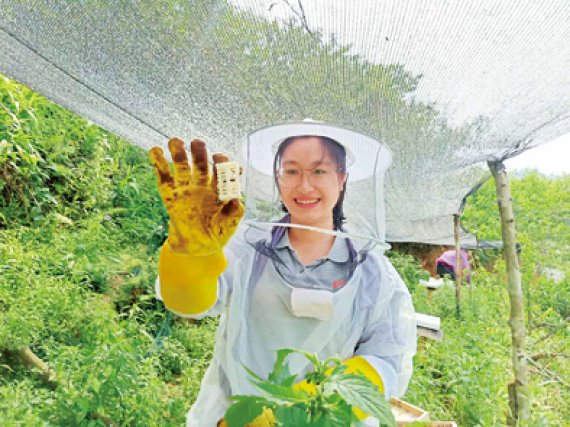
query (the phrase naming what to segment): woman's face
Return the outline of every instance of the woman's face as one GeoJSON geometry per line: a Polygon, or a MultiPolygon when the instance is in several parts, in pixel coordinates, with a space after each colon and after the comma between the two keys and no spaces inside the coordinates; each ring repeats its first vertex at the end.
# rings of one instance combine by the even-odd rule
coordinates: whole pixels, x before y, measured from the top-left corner
{"type": "Polygon", "coordinates": [[[333,209],[337,202],[347,176],[336,172],[338,167],[330,153],[326,150],[318,137],[298,137],[284,150],[279,167],[283,178],[278,181],[282,200],[290,215],[293,223],[327,229],[333,229],[333,209]],[[297,182],[293,185],[290,181],[297,182]]]}

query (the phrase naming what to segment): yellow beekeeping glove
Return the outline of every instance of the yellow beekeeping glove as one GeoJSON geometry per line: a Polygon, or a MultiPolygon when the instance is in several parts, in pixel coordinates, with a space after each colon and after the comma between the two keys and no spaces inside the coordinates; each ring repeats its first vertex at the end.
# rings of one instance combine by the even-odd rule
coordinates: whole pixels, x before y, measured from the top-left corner
{"type": "Polygon", "coordinates": [[[159,191],[170,218],[168,239],[162,247],[159,265],[160,284],[163,301],[168,308],[178,313],[187,314],[195,314],[205,311],[215,303],[217,295],[217,280],[228,264],[222,250],[234,233],[244,213],[243,205],[238,198],[223,202],[218,200],[216,164],[230,161],[224,154],[213,155],[214,165],[212,175],[209,171],[207,150],[204,141],[197,140],[191,141],[192,169],[189,164],[183,141],[177,138],[169,140],[168,146],[173,160],[174,176],[161,147],[153,147],[149,152],[150,159],[155,168],[159,191]]]}
{"type": "MultiPolygon", "coordinates": [[[[271,427],[275,426],[277,422],[275,417],[271,409],[264,408],[263,413],[252,421],[251,423],[245,425],[244,427],[271,427]]],[[[228,427],[228,425],[224,418],[218,422],[217,427],[228,427]]]]}
{"type": "MultiPolygon", "coordinates": [[[[361,374],[364,376],[380,389],[378,390],[384,395],[384,388],[382,379],[375,369],[371,366],[369,362],[365,359],[359,356],[357,356],[346,360],[342,363],[347,366],[346,373],[354,373],[361,374]]],[[[363,420],[369,417],[369,415],[364,413],[363,411],[357,408],[353,408],[353,411],[360,420],[363,420]]]]}
{"type": "MultiPolygon", "coordinates": [[[[364,376],[379,388],[380,392],[383,394],[384,390],[382,379],[375,369],[363,358],[359,356],[355,356],[342,362],[347,368],[345,372],[350,373],[362,374],[364,376]]],[[[303,390],[309,394],[316,394],[317,391],[315,385],[304,380],[294,385],[294,390],[303,390]]],[[[365,414],[363,411],[357,408],[353,408],[353,411],[357,417],[361,420],[367,419],[369,415],[365,414]]],[[[329,371],[332,371],[332,367],[329,371]]]]}

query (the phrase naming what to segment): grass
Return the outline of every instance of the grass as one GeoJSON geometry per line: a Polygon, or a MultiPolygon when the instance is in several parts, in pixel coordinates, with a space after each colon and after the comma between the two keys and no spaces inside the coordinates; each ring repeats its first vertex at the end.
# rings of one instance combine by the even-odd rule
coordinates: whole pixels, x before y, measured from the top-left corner
{"type": "MultiPolygon", "coordinates": [[[[3,308],[0,348],[29,347],[54,369],[62,385],[55,391],[48,390],[30,372],[7,360],[2,361],[0,416],[5,425],[86,425],[103,422],[91,418],[95,412],[127,425],[181,425],[190,406],[197,396],[200,382],[212,356],[217,319],[194,323],[181,319],[173,320],[161,347],[155,346],[155,337],[164,321],[165,309],[153,296],[157,251],[149,255],[145,244],[125,241],[122,230],[107,226],[104,221],[81,228],[63,226],[51,237],[51,225],[35,228],[22,227],[1,232],[0,298],[3,308]]],[[[430,412],[433,419],[453,419],[463,426],[489,426],[502,424],[507,410],[507,384],[513,377],[510,358],[509,302],[505,284],[500,281],[502,272],[475,271],[471,290],[464,286],[461,318],[456,318],[455,291],[451,288],[441,288],[427,301],[425,289],[416,286],[418,277],[424,277],[417,262],[409,256],[393,256],[393,261],[410,283],[417,311],[441,317],[445,338],[444,342],[424,341],[415,360],[415,373],[404,399],[430,412]]],[[[563,426],[570,419],[567,376],[570,371],[567,356],[536,360],[530,367],[533,425],[563,426]]],[[[550,338],[540,341],[551,329],[538,327],[529,332],[528,343],[535,342],[528,354],[568,354],[568,329],[562,328],[550,338]]],[[[541,298],[536,300],[539,324],[561,325],[564,317],[554,307],[544,310],[547,293],[555,303],[558,294],[546,292],[548,287],[553,290],[561,286],[543,278],[541,298]]]]}
{"type": "MultiPolygon", "coordinates": [[[[194,322],[177,318],[164,327],[167,312],[154,295],[159,248],[167,234],[167,217],[159,197],[147,153],[58,107],[20,85],[5,78],[0,82],[4,111],[9,111],[0,129],[0,303],[0,424],[10,426],[104,425],[107,418],[121,425],[183,425],[187,412],[197,396],[200,382],[212,356],[217,319],[194,322]],[[10,359],[7,350],[30,348],[57,374],[58,386],[54,391],[42,384],[38,375],[10,359]],[[163,340],[155,339],[162,330],[163,340]]],[[[429,302],[417,282],[426,275],[414,257],[391,253],[390,258],[410,288],[417,311],[441,317],[445,341],[422,343],[415,361],[415,372],[404,400],[430,411],[433,419],[456,420],[460,426],[491,426],[503,424],[507,407],[507,384],[512,378],[508,299],[504,265],[499,258],[494,271],[475,270],[471,289],[464,286],[461,317],[457,318],[454,289],[440,288],[429,302]]],[[[568,249],[563,243],[567,232],[559,223],[564,211],[548,217],[557,233],[539,236],[551,242],[547,252],[531,245],[534,234],[543,229],[533,226],[537,206],[527,203],[533,214],[527,212],[519,232],[526,244],[521,272],[529,317],[528,356],[540,356],[529,363],[533,426],[565,426],[570,424],[568,324],[570,287],[568,279],[558,283],[543,276],[533,280],[536,263],[553,264],[569,276],[568,249]]],[[[471,218],[488,218],[492,196],[475,202],[471,218]]],[[[566,195],[567,178],[550,189],[553,206],[566,195]]],[[[528,186],[533,194],[546,184],[535,178],[528,186]]]]}
{"type": "Polygon", "coordinates": [[[3,426],[29,419],[25,425],[39,425],[37,418],[52,425],[73,425],[97,422],[90,418],[95,412],[126,425],[182,425],[189,403],[195,399],[201,378],[211,356],[216,322],[209,320],[199,324],[175,321],[161,347],[155,345],[155,337],[165,318],[165,310],[153,294],[156,265],[155,256],[148,256],[146,245],[130,245],[123,242],[123,232],[92,226],[82,230],[62,230],[57,239],[48,242],[42,228],[0,231],[1,277],[0,300],[4,307],[0,332],[0,348],[9,349],[29,347],[56,372],[60,385],[55,392],[47,391],[37,380],[35,376],[8,360],[3,361],[0,389],[3,426]],[[111,283],[119,277],[121,282],[117,290],[111,283]]]}
{"type": "MultiPolygon", "coordinates": [[[[507,383],[514,379],[511,358],[511,333],[508,321],[510,307],[509,298],[501,273],[490,273],[480,269],[473,274],[474,281],[470,290],[466,285],[462,289],[461,317],[456,316],[455,290],[451,287],[439,288],[430,301],[426,298],[425,289],[415,289],[414,298],[417,311],[441,317],[445,337],[443,342],[430,341],[422,343],[423,347],[415,358],[415,373],[405,398],[430,412],[435,419],[453,419],[463,426],[491,426],[504,424],[508,403],[507,383]]],[[[566,426],[570,420],[569,387],[565,379],[570,371],[570,365],[567,356],[550,358],[545,364],[529,361],[532,421],[528,425],[566,426]]],[[[563,328],[558,335],[548,340],[537,342],[546,334],[540,327],[527,332],[527,355],[568,353],[568,330],[563,328]]],[[[550,310],[542,314],[553,324],[562,325],[564,320],[560,314],[550,310]]]]}

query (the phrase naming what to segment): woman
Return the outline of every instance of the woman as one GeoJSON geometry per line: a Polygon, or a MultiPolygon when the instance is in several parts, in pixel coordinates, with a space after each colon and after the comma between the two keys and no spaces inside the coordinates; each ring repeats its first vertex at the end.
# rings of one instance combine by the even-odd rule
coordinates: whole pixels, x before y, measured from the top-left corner
{"type": "MultiPolygon", "coordinates": [[[[198,398],[188,415],[188,426],[215,426],[231,403],[228,397],[233,394],[255,394],[244,365],[265,378],[271,371],[279,348],[294,348],[316,353],[321,358],[337,355],[352,369],[357,369],[380,387],[387,399],[404,393],[411,374],[411,362],[416,346],[415,318],[410,296],[401,279],[370,237],[364,244],[354,241],[360,237],[345,232],[343,207],[348,181],[347,159],[354,155],[348,148],[358,151],[371,138],[329,125],[293,124],[268,128],[249,141],[245,148],[247,168],[246,179],[257,185],[246,185],[246,199],[254,206],[246,207],[246,220],[230,240],[244,214],[243,205],[236,198],[224,204],[217,200],[215,172],[216,164],[230,160],[225,155],[214,155],[214,178],[209,178],[205,144],[196,140],[191,143],[193,168],[191,172],[182,141],[173,138],[169,143],[176,175],[175,179],[159,147],[152,148],[149,155],[156,168],[159,187],[171,219],[169,237],[161,252],[157,290],[168,307],[179,315],[194,317],[221,315],[212,364],[204,377],[198,398]],[[287,214],[276,220],[262,220],[275,215],[275,210],[261,195],[249,192],[253,188],[270,195],[270,187],[276,189],[279,203],[287,214]],[[267,174],[268,164],[263,160],[275,145],[277,149],[272,161],[274,185],[264,185],[256,173],[267,174]],[[248,211],[257,213],[255,222],[248,217],[248,211]]],[[[302,378],[310,366],[300,354],[289,357],[289,370],[302,378]]],[[[361,179],[363,166],[355,169],[356,180],[361,179]]],[[[357,191],[370,187],[363,182],[357,191]]],[[[371,170],[378,171],[377,162],[371,170]]]]}
{"type": "MultiPolygon", "coordinates": [[[[457,253],[455,248],[444,251],[436,260],[436,272],[440,277],[444,277],[445,275],[449,275],[451,280],[454,281],[456,275],[455,270],[457,266],[457,253]]],[[[470,274],[471,268],[469,261],[469,254],[464,249],[460,249],[460,254],[462,267],[462,273],[467,281],[469,283],[471,278],[470,274]]]]}

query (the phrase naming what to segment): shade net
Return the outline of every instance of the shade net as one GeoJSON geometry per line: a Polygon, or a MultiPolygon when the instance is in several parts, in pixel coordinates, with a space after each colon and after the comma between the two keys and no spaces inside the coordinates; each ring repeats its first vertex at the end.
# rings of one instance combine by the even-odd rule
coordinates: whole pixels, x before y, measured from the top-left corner
{"type": "Polygon", "coordinates": [[[502,161],[570,131],[570,5],[567,0],[546,0],[530,2],[503,0],[446,1],[442,0],[322,0],[66,1],[2,1],[0,11],[0,72],[41,93],[61,105],[146,149],[177,136],[187,141],[204,138],[212,152],[223,151],[235,157],[246,134],[277,123],[298,122],[308,117],[353,129],[384,142],[394,155],[385,179],[386,232],[388,241],[448,243],[453,235],[453,215],[459,212],[463,197],[487,175],[486,161],[502,161]]]}

